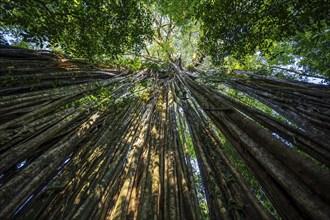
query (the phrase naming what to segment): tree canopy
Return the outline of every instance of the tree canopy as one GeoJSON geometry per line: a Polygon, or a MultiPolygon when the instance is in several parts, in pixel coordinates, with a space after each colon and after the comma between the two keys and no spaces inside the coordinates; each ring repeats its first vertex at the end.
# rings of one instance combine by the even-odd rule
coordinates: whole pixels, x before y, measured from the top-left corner
{"type": "Polygon", "coordinates": [[[1,2],[0,11],[2,16],[1,23],[1,28],[3,32],[14,33],[24,38],[22,39],[36,43],[42,47],[45,42],[51,47],[58,47],[67,53],[77,57],[92,58],[105,55],[112,56],[129,49],[138,51],[143,47],[144,41],[148,39],[152,35],[151,24],[151,20],[149,10],[139,1],[130,0],[128,1],[38,1],[13,1],[7,0],[1,2]]]}
{"type": "Polygon", "coordinates": [[[128,52],[146,55],[156,38],[167,35],[164,28],[171,26],[167,31],[171,36],[161,40],[162,49],[157,51],[169,51],[176,56],[184,56],[185,60],[199,60],[203,56],[210,57],[216,66],[223,65],[230,57],[238,59],[241,65],[248,55],[254,56],[257,51],[270,63],[283,64],[277,62],[279,57],[291,57],[289,64],[296,64],[299,59],[299,69],[310,75],[320,74],[328,77],[329,43],[329,23],[330,6],[326,0],[276,1],[269,0],[244,2],[240,1],[154,1],[150,0],[140,1],[131,0],[123,1],[108,1],[104,0],[92,1],[41,1],[2,1],[0,8],[2,17],[0,25],[1,34],[13,34],[25,41],[37,43],[41,48],[45,45],[53,49],[57,48],[74,57],[85,58],[96,60],[104,60],[119,54],[124,54],[128,52]],[[190,47],[189,52],[179,53],[190,47]],[[279,51],[277,46],[285,47],[279,51]]]}
{"type": "Polygon", "coordinates": [[[188,0],[181,1],[127,0],[24,0],[13,1],[3,0],[0,7],[0,219],[319,219],[329,219],[330,151],[329,147],[330,125],[330,51],[330,5],[326,0],[280,1],[269,0],[243,1],[216,0],[212,1],[188,0]]]}
{"type": "Polygon", "coordinates": [[[234,55],[237,57],[250,53],[254,53],[257,48],[266,52],[273,42],[280,42],[290,39],[300,33],[313,31],[313,40],[317,41],[318,35],[322,33],[324,26],[328,27],[330,19],[329,14],[329,4],[325,0],[315,1],[283,1],[263,0],[261,1],[250,1],[246,2],[238,1],[207,1],[202,3],[198,10],[198,16],[202,21],[202,26],[204,37],[202,41],[206,41],[205,46],[210,53],[217,59],[221,59],[229,55],[234,55]]]}

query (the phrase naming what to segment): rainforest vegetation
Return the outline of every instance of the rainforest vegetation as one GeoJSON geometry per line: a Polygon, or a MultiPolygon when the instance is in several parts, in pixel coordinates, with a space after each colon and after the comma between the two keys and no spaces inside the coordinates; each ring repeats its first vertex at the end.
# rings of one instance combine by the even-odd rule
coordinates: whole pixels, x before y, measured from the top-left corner
{"type": "Polygon", "coordinates": [[[242,219],[330,219],[330,30],[330,3],[326,0],[180,0],[1,0],[0,5],[0,219],[242,219]]]}

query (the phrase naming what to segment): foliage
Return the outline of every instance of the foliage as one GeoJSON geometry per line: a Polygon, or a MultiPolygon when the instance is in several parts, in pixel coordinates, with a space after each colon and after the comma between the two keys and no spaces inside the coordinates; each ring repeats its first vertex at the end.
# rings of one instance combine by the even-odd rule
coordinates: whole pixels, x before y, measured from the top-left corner
{"type": "MultiPolygon", "coordinates": [[[[253,106],[267,114],[274,116],[280,121],[286,120],[264,104],[242,93],[219,84],[219,82],[229,82],[233,78],[237,79],[243,75],[235,74],[238,70],[267,74],[280,73],[273,68],[296,72],[290,66],[298,67],[302,74],[322,74],[330,77],[329,28],[328,5],[324,0],[282,1],[269,0],[243,1],[218,0],[212,1],[168,1],[162,0],[158,1],[148,0],[141,2],[137,0],[95,0],[54,1],[46,0],[30,0],[13,2],[6,0],[0,3],[0,44],[5,42],[3,34],[10,34],[19,39],[15,45],[28,48],[32,45],[62,51],[74,57],[91,59],[98,62],[105,62],[120,68],[126,68],[138,73],[141,78],[136,79],[137,75],[131,74],[126,80],[117,84],[96,89],[62,108],[58,108],[58,112],[71,107],[78,110],[106,112],[111,109],[120,111],[125,106],[132,106],[139,101],[146,103],[150,100],[156,100],[155,94],[160,92],[160,83],[176,81],[173,75],[173,63],[180,63],[189,71],[200,74],[199,81],[221,91],[223,95],[233,98],[243,104],[253,106]],[[207,70],[212,67],[215,71],[205,71],[199,68],[205,64],[207,70]],[[208,62],[209,56],[213,58],[215,66],[208,62]],[[156,84],[153,80],[157,78],[161,79],[156,84]]],[[[195,182],[202,216],[206,218],[208,211],[204,186],[196,160],[198,153],[194,149],[193,141],[181,110],[177,109],[178,120],[176,125],[179,133],[180,146],[185,146],[184,159],[190,161],[193,166],[195,182]]],[[[212,125],[224,147],[225,152],[261,203],[278,219],[278,214],[268,196],[249,168],[244,163],[235,150],[213,125],[212,125]]],[[[21,76],[19,83],[12,71],[9,67],[3,77],[0,86],[31,84],[31,90],[38,90],[42,78],[21,76]]],[[[229,182],[234,178],[229,174],[225,179],[229,182]]],[[[177,99],[186,100],[186,94],[177,99]]],[[[59,82],[54,81],[54,87],[57,87],[59,82]]],[[[217,109],[226,113],[227,109],[217,109]]],[[[281,141],[287,143],[278,136],[281,141]]]]}
{"type": "Polygon", "coordinates": [[[103,0],[92,1],[88,0],[67,1],[63,0],[57,1],[44,0],[34,1],[1,1],[0,8],[1,19],[0,26],[1,42],[5,42],[4,35],[11,35],[18,46],[58,50],[74,57],[87,58],[99,62],[113,62],[127,66],[134,70],[142,68],[141,60],[146,59],[152,62],[166,62],[170,63],[179,57],[185,67],[190,66],[190,70],[196,70],[196,66],[208,68],[218,66],[230,70],[239,70],[260,71],[267,74],[275,70],[274,65],[290,69],[292,66],[304,74],[330,76],[330,69],[328,64],[329,56],[329,4],[324,0],[283,1],[263,0],[243,2],[235,0],[215,1],[186,0],[182,1],[162,1],[146,0],[142,1],[132,0],[125,1],[103,0]],[[213,63],[209,62],[209,56],[213,59],[213,63]]]}
{"type": "Polygon", "coordinates": [[[116,60],[112,61],[114,60],[109,61],[112,62],[110,63],[119,66],[121,68],[127,68],[134,72],[141,69],[143,66],[142,60],[136,57],[128,58],[124,56],[118,56],[116,60]]]}
{"type": "Polygon", "coordinates": [[[87,0],[65,1],[66,0],[56,1],[43,0],[41,1],[14,1],[6,0],[1,2],[0,7],[0,13],[2,17],[0,24],[0,31],[3,33],[13,33],[17,36],[21,36],[26,40],[37,43],[42,48],[46,41],[50,47],[61,48],[67,53],[76,57],[95,58],[104,54],[108,56],[114,56],[129,49],[140,50],[146,39],[150,38],[152,32],[151,27],[151,20],[148,11],[144,5],[137,0],[121,1],[100,0],[94,1],[87,0]]]}
{"type": "Polygon", "coordinates": [[[301,66],[305,67],[306,71],[316,74],[322,74],[326,76],[330,77],[330,65],[329,67],[330,53],[329,49],[330,47],[330,29],[326,29],[319,33],[316,37],[311,31],[307,32],[298,34],[295,39],[298,46],[294,48],[294,52],[302,57],[299,63],[301,66]],[[314,39],[317,38],[317,41],[314,39]]]}
{"type": "MultiPolygon", "coordinates": [[[[253,57],[261,59],[263,68],[268,70],[275,69],[280,69],[280,67],[284,70],[290,71],[293,73],[313,76],[318,75],[330,76],[330,68],[328,62],[330,58],[329,48],[330,36],[329,28],[324,23],[322,29],[316,33],[312,30],[297,34],[290,40],[278,42],[274,42],[270,48],[269,46],[267,53],[261,53],[253,55],[253,57]]],[[[256,66],[259,62],[251,62],[251,65],[256,66]]],[[[245,58],[243,62],[247,59],[245,58]]]]}
{"type": "MultiPolygon", "coordinates": [[[[214,61],[221,63],[224,58],[231,55],[239,58],[246,54],[252,54],[258,49],[267,52],[268,48],[274,43],[289,39],[297,34],[312,31],[317,36],[321,31],[323,24],[329,25],[329,4],[326,0],[280,1],[271,0],[247,1],[218,0],[216,1],[204,1],[197,10],[197,17],[202,20],[203,37],[200,43],[202,47],[213,57],[214,61]]],[[[312,41],[317,41],[318,37],[316,37],[312,41]]]]}
{"type": "Polygon", "coordinates": [[[163,15],[167,15],[170,19],[174,21],[176,25],[183,27],[184,26],[193,18],[195,11],[195,7],[196,7],[200,4],[200,0],[186,0],[176,1],[160,0],[154,1],[156,0],[146,0],[147,3],[150,4],[158,11],[163,15]]]}

